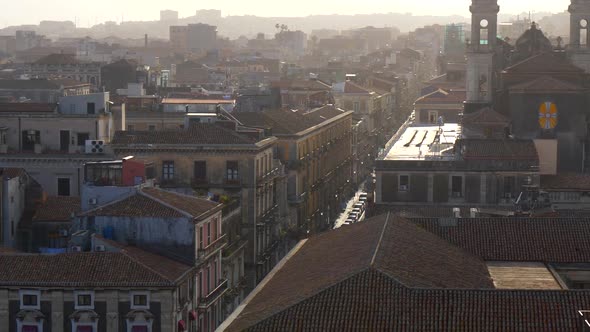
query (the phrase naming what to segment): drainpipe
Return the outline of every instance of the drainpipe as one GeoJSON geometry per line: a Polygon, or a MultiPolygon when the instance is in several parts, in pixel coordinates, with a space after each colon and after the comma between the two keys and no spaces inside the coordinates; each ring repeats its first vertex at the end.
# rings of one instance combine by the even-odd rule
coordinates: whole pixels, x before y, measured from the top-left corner
{"type": "Polygon", "coordinates": [[[1,231],[2,238],[0,238],[0,243],[2,243],[6,246],[11,246],[10,239],[11,230],[9,229],[11,226],[10,222],[10,218],[9,201],[10,203],[9,194],[9,181],[8,177],[4,178],[3,176],[0,176],[0,181],[2,193],[2,199],[0,203],[1,207],[0,208],[2,212],[2,220],[0,220],[2,233],[1,231]]]}
{"type": "Polygon", "coordinates": [[[17,132],[18,140],[18,148],[19,152],[22,152],[22,138],[21,121],[21,117],[19,117],[18,120],[18,134],[17,132]]]}

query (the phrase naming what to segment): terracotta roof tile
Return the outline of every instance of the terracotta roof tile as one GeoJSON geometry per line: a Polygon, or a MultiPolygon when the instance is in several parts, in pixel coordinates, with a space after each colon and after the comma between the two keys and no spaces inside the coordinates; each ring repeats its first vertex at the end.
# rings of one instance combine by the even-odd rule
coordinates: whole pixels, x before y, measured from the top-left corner
{"type": "Polygon", "coordinates": [[[33,222],[46,221],[70,221],[72,217],[72,214],[78,214],[81,210],[81,202],[79,197],[50,196],[37,210],[33,218],[33,222]]]}
{"type": "Polygon", "coordinates": [[[187,129],[155,131],[117,131],[113,140],[113,144],[125,146],[135,144],[157,144],[200,145],[246,144],[255,144],[256,140],[215,124],[196,124],[187,129]]]}
{"type": "Polygon", "coordinates": [[[566,73],[564,72],[573,73],[583,73],[583,70],[570,63],[569,61],[554,54],[550,53],[543,53],[538,55],[531,57],[505,69],[506,73],[566,73]]]}
{"type": "MultiPolygon", "coordinates": [[[[441,239],[434,235],[399,217],[383,215],[363,222],[310,238],[285,264],[248,304],[230,330],[240,330],[315,295],[348,279],[352,279],[361,271],[373,270],[388,276],[390,284],[394,287],[410,286],[414,287],[467,288],[494,288],[483,261],[441,239]]],[[[343,304],[350,305],[354,303],[342,302],[341,309],[343,304]]]]}
{"type": "Polygon", "coordinates": [[[62,86],[66,87],[83,86],[89,86],[90,84],[77,81],[69,79],[57,79],[53,80],[43,79],[18,80],[12,79],[0,79],[0,89],[13,90],[59,90],[62,86]]]}
{"type": "Polygon", "coordinates": [[[21,168],[0,168],[0,177],[5,176],[3,177],[14,178],[19,177],[25,174],[26,174],[25,170],[21,168]]]}
{"type": "Polygon", "coordinates": [[[253,325],[231,326],[228,331],[424,331],[581,331],[585,329],[583,318],[578,313],[579,308],[590,308],[590,291],[531,291],[412,289],[402,288],[385,275],[373,270],[367,270],[293,306],[253,325]]]}
{"type": "Polygon", "coordinates": [[[447,91],[440,89],[437,90],[419,98],[416,100],[415,104],[419,105],[424,104],[462,104],[466,99],[466,91],[461,90],[457,90],[447,91]]]}
{"type": "Polygon", "coordinates": [[[355,83],[350,81],[346,81],[344,87],[344,93],[359,94],[369,94],[372,92],[367,89],[355,83]]]}
{"type": "Polygon", "coordinates": [[[531,140],[494,139],[493,139],[463,139],[457,142],[457,147],[459,148],[464,159],[491,160],[538,160],[538,154],[534,142],[531,140]]]}
{"type": "Polygon", "coordinates": [[[548,190],[557,191],[561,190],[570,191],[568,190],[577,191],[590,191],[590,176],[585,174],[576,174],[571,173],[567,174],[547,175],[541,176],[541,190],[548,190]]]}
{"type": "Polygon", "coordinates": [[[167,191],[154,188],[145,188],[141,191],[150,197],[169,205],[177,209],[185,212],[191,215],[195,218],[212,211],[217,211],[222,208],[222,204],[211,201],[201,198],[184,195],[167,191]]]}
{"type": "MultiPolygon", "coordinates": [[[[146,258],[133,253],[129,254],[123,251],[115,253],[111,252],[91,253],[73,253],[53,255],[36,255],[22,254],[0,255],[0,281],[0,285],[36,287],[42,286],[49,287],[143,287],[149,286],[158,287],[171,287],[175,285],[176,280],[169,279],[167,275],[155,272],[151,263],[147,264],[140,259],[146,258]]],[[[190,270],[191,266],[185,265],[186,271],[190,270]]],[[[162,261],[168,260],[164,257],[157,258],[162,261]]]]}
{"type": "Polygon", "coordinates": [[[464,114],[462,121],[463,125],[467,126],[471,125],[478,126],[487,126],[491,125],[498,126],[507,126],[509,122],[508,118],[491,108],[487,107],[472,113],[464,114]]]}
{"type": "Polygon", "coordinates": [[[495,218],[466,218],[457,220],[456,226],[446,226],[439,224],[439,218],[431,219],[411,219],[417,225],[487,261],[517,261],[559,263],[590,263],[590,238],[586,235],[590,233],[590,223],[588,219],[548,218],[527,218],[517,219],[495,218]]]}
{"type": "Polygon", "coordinates": [[[51,54],[44,57],[36,61],[35,64],[41,64],[46,65],[44,64],[53,65],[74,64],[78,64],[79,62],[80,61],[76,60],[75,55],[71,54],[62,54],[56,53],[58,54],[51,54]]]}
{"type": "Polygon", "coordinates": [[[446,241],[435,235],[419,228],[403,218],[392,215],[384,230],[382,239],[375,258],[374,267],[409,287],[448,288],[493,288],[493,284],[487,270],[485,263],[479,258],[457,247],[451,245],[446,241]]]}
{"type": "Polygon", "coordinates": [[[56,112],[57,108],[57,104],[45,103],[30,103],[0,103],[0,112],[5,113],[20,112],[43,113],[52,113],[56,112]]]}
{"type": "Polygon", "coordinates": [[[233,114],[240,122],[247,126],[272,129],[272,135],[293,135],[311,128],[340,115],[346,112],[333,106],[329,105],[306,112],[289,110],[273,110],[261,112],[240,112],[233,114]]]}
{"type": "Polygon", "coordinates": [[[467,254],[465,250],[486,260],[538,262],[590,262],[590,241],[586,238],[590,228],[588,220],[514,219],[459,219],[456,226],[440,226],[437,218],[412,220],[413,225],[399,217],[386,222],[383,215],[369,220],[309,239],[266,283],[229,324],[227,331],[485,331],[559,331],[582,330],[585,323],[577,311],[590,307],[590,291],[504,290],[490,289],[489,274],[480,272],[484,267],[480,259],[467,254]],[[367,250],[366,242],[374,241],[382,232],[383,238],[378,245],[369,248],[378,248],[374,263],[367,269],[364,261],[372,250],[367,250]]]}
{"type": "Polygon", "coordinates": [[[510,86],[509,89],[512,92],[532,92],[537,93],[542,92],[546,93],[550,92],[571,93],[577,93],[583,89],[581,86],[572,83],[559,80],[549,76],[544,76],[525,82],[510,86]]]}
{"type": "Polygon", "coordinates": [[[190,216],[196,218],[208,212],[214,212],[220,210],[222,206],[214,202],[203,199],[170,192],[164,190],[153,188],[144,188],[139,192],[127,198],[84,213],[83,216],[106,216],[129,217],[149,217],[172,218],[180,218],[190,216]]]}

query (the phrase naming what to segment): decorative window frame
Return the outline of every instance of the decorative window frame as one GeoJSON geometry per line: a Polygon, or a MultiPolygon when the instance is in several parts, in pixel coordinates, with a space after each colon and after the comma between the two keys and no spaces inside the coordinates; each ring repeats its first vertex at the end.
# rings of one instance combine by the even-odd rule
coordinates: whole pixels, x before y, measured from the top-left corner
{"type": "Polygon", "coordinates": [[[134,291],[130,292],[130,308],[133,310],[149,310],[150,308],[150,292],[148,291],[134,291]],[[146,295],[146,305],[135,305],[134,302],[134,296],[136,296],[137,295],[146,295]]]}
{"type": "Polygon", "coordinates": [[[74,291],[74,296],[75,310],[94,310],[95,299],[95,295],[94,291],[74,291]],[[78,296],[80,295],[90,295],[91,297],[91,305],[87,306],[81,305],[78,304],[78,296]]]}
{"type": "Polygon", "coordinates": [[[21,310],[40,310],[41,295],[41,291],[39,290],[19,290],[19,305],[21,310]],[[24,305],[23,303],[23,299],[24,295],[33,295],[37,296],[37,304],[35,305],[24,305]]]}

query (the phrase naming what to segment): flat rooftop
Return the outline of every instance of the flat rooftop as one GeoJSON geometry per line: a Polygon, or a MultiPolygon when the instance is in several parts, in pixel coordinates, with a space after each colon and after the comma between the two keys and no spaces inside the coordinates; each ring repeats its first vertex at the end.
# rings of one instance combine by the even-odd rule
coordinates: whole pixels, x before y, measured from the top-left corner
{"type": "Polygon", "coordinates": [[[561,290],[561,287],[545,264],[536,262],[487,262],[488,271],[493,280],[494,284],[497,289],[520,289],[553,290],[561,290]]]}
{"type": "Polygon", "coordinates": [[[452,150],[456,140],[461,136],[461,126],[456,123],[447,123],[441,126],[435,125],[411,125],[407,127],[399,137],[391,146],[384,156],[382,160],[449,160],[454,158],[453,154],[448,154],[448,150],[452,150]]]}

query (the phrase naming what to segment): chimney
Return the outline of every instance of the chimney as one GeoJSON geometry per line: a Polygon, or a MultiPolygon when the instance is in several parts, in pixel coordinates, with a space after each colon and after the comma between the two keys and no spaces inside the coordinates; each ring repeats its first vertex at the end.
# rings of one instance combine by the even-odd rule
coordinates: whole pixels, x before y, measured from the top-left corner
{"type": "Polygon", "coordinates": [[[470,211],[470,217],[473,218],[477,218],[478,210],[477,208],[471,208],[470,211]]]}
{"type": "Polygon", "coordinates": [[[453,209],[453,214],[454,218],[461,218],[461,212],[460,208],[456,207],[454,208],[453,209]]]}
{"type": "Polygon", "coordinates": [[[148,34],[145,34],[144,39],[144,47],[147,48],[148,46],[148,34]]]}

